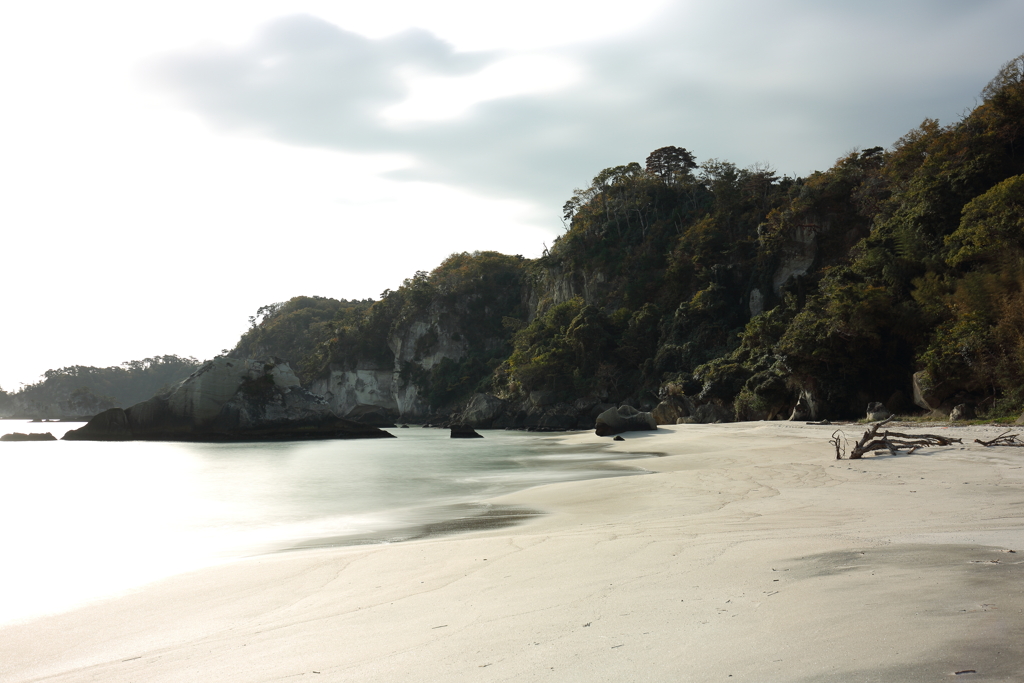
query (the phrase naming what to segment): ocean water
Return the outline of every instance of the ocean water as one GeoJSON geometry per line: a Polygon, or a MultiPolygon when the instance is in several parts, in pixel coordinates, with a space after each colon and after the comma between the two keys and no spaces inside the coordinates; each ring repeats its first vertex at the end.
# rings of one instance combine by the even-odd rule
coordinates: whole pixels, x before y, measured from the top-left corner
{"type": "MultiPolygon", "coordinates": [[[[486,431],[483,439],[451,439],[447,430],[415,428],[388,430],[400,438],[246,444],[211,444],[136,442],[1,442],[0,453],[0,625],[69,609],[103,597],[116,595],[164,577],[249,556],[312,547],[407,540],[434,533],[512,522],[533,511],[496,508],[482,502],[490,497],[546,483],[639,473],[641,469],[608,464],[613,455],[595,447],[573,447],[559,443],[556,436],[518,432],[486,431]]],[[[58,438],[77,423],[34,423],[0,420],[0,433],[51,431],[58,438]]]]}

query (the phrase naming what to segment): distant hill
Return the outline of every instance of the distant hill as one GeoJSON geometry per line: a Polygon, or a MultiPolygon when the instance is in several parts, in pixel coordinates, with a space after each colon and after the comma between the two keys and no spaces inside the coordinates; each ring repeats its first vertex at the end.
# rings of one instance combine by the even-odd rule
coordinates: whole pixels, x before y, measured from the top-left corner
{"type": "Polygon", "coordinates": [[[111,407],[127,407],[150,398],[184,379],[199,366],[199,362],[194,358],[182,358],[175,355],[167,355],[126,362],[119,366],[100,368],[88,366],[72,366],[46,371],[41,380],[12,393],[0,392],[0,417],[17,417],[27,419],[62,419],[87,418],[111,407]]]}

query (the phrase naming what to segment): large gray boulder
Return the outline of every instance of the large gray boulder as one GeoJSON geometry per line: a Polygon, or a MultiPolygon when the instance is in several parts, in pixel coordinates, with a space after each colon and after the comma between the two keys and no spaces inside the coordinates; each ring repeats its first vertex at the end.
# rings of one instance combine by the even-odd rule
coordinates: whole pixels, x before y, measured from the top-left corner
{"type": "Polygon", "coordinates": [[[704,424],[725,423],[733,421],[733,414],[731,410],[715,403],[709,403],[697,407],[692,416],[696,423],[704,424]]]}
{"type": "Polygon", "coordinates": [[[682,396],[666,396],[651,412],[657,424],[661,425],[666,424],[677,424],[680,418],[688,417],[692,415],[695,409],[692,402],[688,397],[682,396]]]}
{"type": "Polygon", "coordinates": [[[70,440],[244,441],[390,437],[387,432],[337,417],[323,398],[303,389],[291,368],[282,362],[247,360],[219,357],[204,364],[169,392],[125,409],[113,408],[97,415],[82,428],[68,432],[63,439],[70,440]]]}
{"type": "Polygon", "coordinates": [[[913,401],[919,407],[933,412],[941,410],[945,401],[955,393],[955,388],[941,381],[936,381],[928,371],[924,370],[913,374],[913,401]]]}
{"type": "Polygon", "coordinates": [[[612,435],[627,431],[650,430],[657,430],[657,424],[650,412],[641,412],[627,405],[609,409],[597,416],[595,431],[598,436],[605,436],[612,435]]]}

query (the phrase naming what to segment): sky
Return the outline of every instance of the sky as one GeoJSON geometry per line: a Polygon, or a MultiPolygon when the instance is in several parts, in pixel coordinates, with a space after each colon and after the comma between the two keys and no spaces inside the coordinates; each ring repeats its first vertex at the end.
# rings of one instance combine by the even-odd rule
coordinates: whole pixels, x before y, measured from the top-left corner
{"type": "Polygon", "coordinates": [[[1017,0],[915,0],[830,3],[808,0],[631,0],[521,0],[515,4],[440,0],[378,0],[373,3],[330,0],[91,0],[37,0],[0,7],[0,321],[0,387],[12,392],[52,368],[74,365],[108,366],[165,353],[207,359],[234,345],[258,307],[304,294],[353,299],[373,298],[458,251],[493,250],[536,258],[563,229],[560,206],[603,168],[638,161],[666,144],[687,147],[700,162],[715,157],[744,167],[768,163],[781,175],[802,176],[827,168],[852,149],[890,145],[928,117],[952,123],[978,103],[978,93],[1003,63],[1024,52],[1024,4],[1017,0]]]}

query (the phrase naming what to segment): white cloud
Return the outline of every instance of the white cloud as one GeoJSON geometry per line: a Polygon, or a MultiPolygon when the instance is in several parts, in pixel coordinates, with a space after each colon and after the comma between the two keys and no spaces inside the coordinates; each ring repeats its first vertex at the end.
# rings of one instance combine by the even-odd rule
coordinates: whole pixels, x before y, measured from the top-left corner
{"type": "Polygon", "coordinates": [[[424,75],[412,69],[400,74],[406,82],[407,97],[399,103],[382,109],[381,116],[387,121],[401,123],[444,120],[461,117],[473,106],[482,102],[514,96],[555,91],[580,81],[580,68],[568,60],[554,55],[534,54],[522,54],[498,61],[469,76],[455,77],[424,75]]]}

